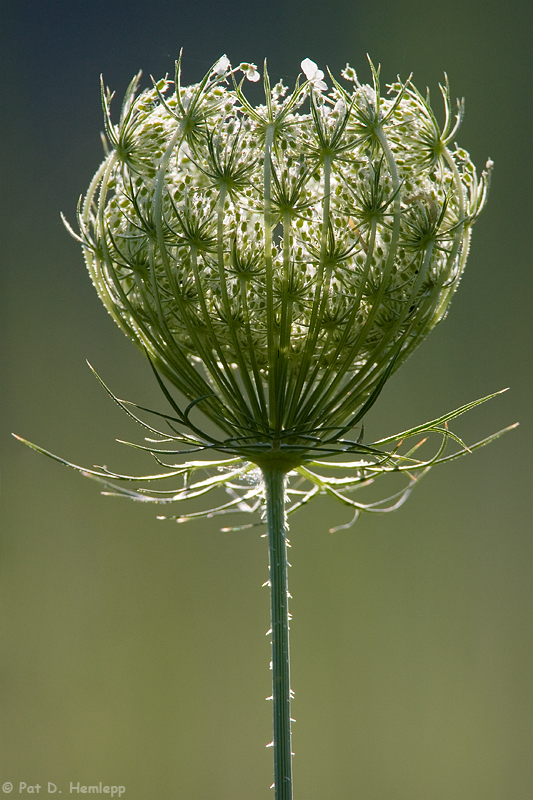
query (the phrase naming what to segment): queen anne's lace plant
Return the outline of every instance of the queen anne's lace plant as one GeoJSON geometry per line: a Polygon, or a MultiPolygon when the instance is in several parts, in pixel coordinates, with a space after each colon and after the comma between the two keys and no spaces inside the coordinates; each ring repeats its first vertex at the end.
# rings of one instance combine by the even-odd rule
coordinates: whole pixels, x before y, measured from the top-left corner
{"type": "MultiPolygon", "coordinates": [[[[165,505],[225,488],[226,500],[210,510],[178,514],[176,521],[230,512],[258,512],[274,532],[284,564],[284,516],[325,492],[352,508],[354,520],[361,511],[391,511],[403,502],[417,478],[435,463],[451,460],[493,439],[498,433],[468,448],[446,428],[448,421],[483,401],[477,401],[396,436],[364,444],[362,428],[350,439],[391,375],[445,316],[465,266],[472,227],[486,201],[491,161],[479,179],[467,152],[453,143],[464,110],[461,102],[453,114],[447,81],[441,88],[445,119],[441,128],[426,98],[410,82],[396,81],[382,94],[378,71],[371,65],[372,85],[361,84],[349,64],[342,72],[342,83],[306,57],[301,66],[305,77],[290,92],[281,80],[272,88],[266,67],[263,72],[264,102],[253,106],[244,94],[243,83],[261,78],[256,65],[244,62],[235,70],[224,55],[197,85],[182,86],[179,60],[174,82],[164,78],[137,95],[139,75],[129,85],[117,124],[111,120],[111,93],[102,87],[107,154],[78,210],[79,238],[96,291],[116,323],[147,355],[172,412],[156,412],[166,425],[164,432],[137,418],[133,404],[113,398],[151,434],[144,445],[132,445],[149,452],[164,470],[141,478],[115,473],[104,467],[88,470],[68,464],[105,484],[105,492],[165,505]],[[380,502],[355,501],[351,493],[387,472],[407,478],[400,490],[380,502]],[[433,456],[419,459],[411,437],[438,433],[442,440],[433,456]],[[174,456],[214,450],[226,458],[173,464],[174,456]],[[180,479],[177,489],[126,488],[134,482],[154,483],[169,478],[180,479]],[[198,411],[213,424],[206,431],[198,426],[198,411]],[[187,400],[181,405],[169,391],[168,382],[187,400]],[[341,453],[351,454],[355,461],[326,460],[341,453]],[[446,456],[443,449],[451,439],[460,447],[446,456]],[[330,477],[341,468],[344,477],[330,477]]],[[[275,718],[287,717],[275,734],[277,798],[290,798],[290,734],[287,654],[278,662],[277,624],[287,627],[286,574],[273,577],[272,566],[277,557],[271,545],[272,596],[281,596],[278,622],[273,598],[274,675],[285,674],[281,701],[274,691],[275,718]]]]}
{"type": "MultiPolygon", "coordinates": [[[[172,503],[225,486],[231,498],[219,508],[177,516],[177,521],[224,511],[261,511],[262,488],[257,467],[278,466],[289,476],[290,512],[318,494],[328,493],[358,511],[382,511],[399,506],[419,474],[442,459],[442,448],[427,461],[383,447],[430,430],[450,439],[446,422],[475,403],[400,435],[367,444],[345,438],[373,405],[385,382],[445,315],[466,263],[472,226],[485,203],[492,161],[479,179],[467,152],[452,144],[463,113],[462,101],[454,118],[447,81],[441,88],[446,118],[441,129],[427,99],[409,81],[392,83],[383,97],[377,72],[371,63],[372,85],[361,84],[349,64],[342,72],[342,84],[331,75],[329,91],[322,71],[308,57],[301,63],[306,79],[289,92],[281,80],[272,88],[265,65],[263,76],[265,102],[255,107],[246,99],[238,73],[255,82],[260,77],[256,65],[244,62],[235,70],[223,55],[199,84],[183,87],[179,60],[174,83],[164,78],[136,96],[139,74],[128,87],[118,124],[111,122],[111,92],[101,87],[108,152],[79,209],[80,240],[97,293],[121,329],[147,353],[172,409],[164,433],[143,423],[160,440],[143,446],[169,471],[141,478],[116,474],[106,470],[82,470],[106,483],[184,477],[181,488],[162,491],[108,487],[106,491],[157,503],[172,503]],[[354,501],[346,494],[386,472],[404,473],[409,480],[405,491],[372,505],[354,501]],[[211,449],[224,452],[233,458],[168,466],[163,457],[211,449]],[[222,433],[218,437],[197,427],[189,415],[195,405],[222,433]],[[339,452],[358,453],[360,460],[348,463],[318,461],[339,452]],[[190,404],[182,411],[160,378],[162,374],[190,404]],[[343,479],[320,476],[314,467],[348,471],[343,479]],[[211,477],[191,483],[193,473],[208,469],[211,477]]],[[[131,414],[131,405],[118,401],[131,414]]]]}

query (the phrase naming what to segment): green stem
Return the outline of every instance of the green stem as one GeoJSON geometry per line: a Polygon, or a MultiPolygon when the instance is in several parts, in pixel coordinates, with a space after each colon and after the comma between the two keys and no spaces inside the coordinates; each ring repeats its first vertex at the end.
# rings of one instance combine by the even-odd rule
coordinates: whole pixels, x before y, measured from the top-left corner
{"type": "Polygon", "coordinates": [[[266,511],[268,531],[270,570],[272,653],[274,777],[275,800],[292,800],[292,770],[290,697],[289,624],[288,599],[286,521],[284,508],[285,500],[285,470],[264,468],[262,472],[266,493],[266,511]]]}

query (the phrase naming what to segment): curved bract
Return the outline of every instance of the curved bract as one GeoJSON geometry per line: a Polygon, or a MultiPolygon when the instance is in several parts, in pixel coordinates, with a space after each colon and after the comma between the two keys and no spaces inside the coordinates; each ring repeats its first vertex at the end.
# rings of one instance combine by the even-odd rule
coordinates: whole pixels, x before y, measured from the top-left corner
{"type": "Polygon", "coordinates": [[[239,440],[249,456],[291,447],[298,462],[311,442],[333,443],[358,421],[376,399],[386,380],[445,315],[465,265],[471,228],[486,198],[487,172],[479,179],[466,151],[449,147],[463,112],[461,103],[454,121],[447,84],[442,87],[446,120],[441,130],[428,102],[410,82],[393,84],[382,97],[377,72],[371,64],[372,85],[362,85],[349,65],[342,73],[342,83],[329,75],[329,89],[320,70],[308,59],[301,63],[307,78],[290,92],[281,81],[272,87],[264,66],[264,103],[254,106],[246,99],[239,75],[258,80],[255,65],[243,64],[233,71],[224,56],[198,84],[182,87],[178,61],[175,82],[164,79],[136,96],[139,75],[130,84],[117,125],[110,120],[110,92],[102,93],[110,151],[96,175],[78,213],[86,262],[99,296],[121,329],[148,354],[154,366],[234,443],[239,440]]]}

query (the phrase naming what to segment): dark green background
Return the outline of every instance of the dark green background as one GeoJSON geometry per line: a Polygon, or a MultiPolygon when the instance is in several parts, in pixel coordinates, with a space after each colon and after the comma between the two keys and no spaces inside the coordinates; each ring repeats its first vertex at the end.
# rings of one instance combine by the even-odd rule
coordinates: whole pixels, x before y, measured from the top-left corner
{"type": "Polygon", "coordinates": [[[245,3],[173,2],[12,2],[2,3],[2,192],[2,413],[3,737],[0,781],[39,783],[54,782],[68,795],[69,782],[124,784],[130,800],[249,800],[270,797],[271,768],[268,645],[267,549],[258,532],[219,533],[216,521],[179,526],[156,521],[154,509],[100,496],[95,485],[40,457],[8,437],[11,430],[81,463],[143,470],[149,464],[112,441],[137,435],[95,382],[84,362],[87,357],[118,394],[144,403],[160,402],[144,359],[114,326],[92,290],[77,244],[63,231],[59,211],[74,222],[76,202],[101,160],[98,73],[121,95],[137,69],[161,77],[184,46],[184,80],[194,82],[224,51],[235,62],[268,58],[271,74],[293,81],[305,56],[338,72],[347,60],[367,77],[365,52],[381,63],[386,81],[409,74],[438,101],[438,83],[446,69],[454,94],[467,96],[467,116],[459,138],[481,169],[489,155],[496,163],[490,204],[477,224],[466,274],[447,320],[389,383],[367,423],[370,437],[387,435],[508,385],[512,390],[456,424],[470,442],[519,419],[522,426],[485,450],[430,474],[398,513],[363,519],[353,529],[330,536],[327,529],[348,519],[347,511],[322,499],[293,519],[291,560],[295,796],[296,800],[526,800],[533,798],[531,654],[531,200],[531,4],[520,0],[428,2],[403,0],[245,3]]]}

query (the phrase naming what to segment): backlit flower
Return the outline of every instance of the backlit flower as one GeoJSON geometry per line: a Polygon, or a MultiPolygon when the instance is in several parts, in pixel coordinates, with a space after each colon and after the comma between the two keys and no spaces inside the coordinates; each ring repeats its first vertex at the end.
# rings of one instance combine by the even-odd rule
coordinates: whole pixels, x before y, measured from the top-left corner
{"type": "MultiPolygon", "coordinates": [[[[229,84],[230,61],[223,55],[200,83],[182,87],[179,62],[174,84],[165,79],[136,96],[137,78],[130,85],[118,124],[111,122],[109,93],[102,94],[110,152],[99,170],[80,209],[79,221],[86,262],[98,293],[120,328],[149,355],[153,365],[224,433],[222,450],[242,453],[250,462],[263,463],[267,452],[285,453],[289,463],[304,463],[316,448],[330,449],[363,417],[380,393],[386,381],[444,316],[465,266],[472,226],[486,200],[487,172],[479,179],[466,150],[451,147],[462,112],[460,104],[455,126],[447,86],[442,87],[447,122],[441,131],[425,97],[409,82],[392,84],[384,97],[374,68],[372,85],[361,85],[348,64],[344,71],[347,87],[334,80],[329,92],[315,63],[306,58],[301,65],[308,80],[288,95],[281,81],[272,90],[266,68],[264,76],[265,103],[253,107],[235,82],[229,84]]],[[[255,65],[244,61],[239,68],[253,82],[259,76],[255,65]]]]}
{"type": "MultiPolygon", "coordinates": [[[[199,83],[183,87],[179,60],[174,83],[164,78],[137,96],[138,75],[128,89],[117,124],[110,117],[111,92],[102,91],[108,152],[79,208],[80,240],[97,293],[120,328],[147,354],[172,413],[151,412],[169,423],[166,433],[138,419],[156,438],[139,447],[151,453],[164,472],[138,477],[76,466],[34,445],[29,445],[105,484],[106,491],[144,502],[173,503],[224,487],[231,499],[219,507],[175,518],[264,510],[261,474],[269,470],[285,473],[288,514],[325,492],[358,512],[392,510],[404,501],[419,476],[436,463],[456,458],[497,438],[503,430],[467,448],[447,427],[447,422],[489,398],[483,398],[395,436],[365,444],[361,423],[388,379],[444,317],[466,264],[472,226],[485,203],[492,161],[479,179],[467,152],[453,143],[464,109],[460,102],[454,122],[447,83],[441,87],[446,119],[441,130],[426,98],[409,82],[391,84],[383,97],[377,72],[371,63],[372,85],[361,84],[349,64],[342,72],[347,88],[333,78],[329,92],[317,64],[306,58],[301,65],[308,80],[289,93],[281,79],[272,89],[266,67],[263,75],[265,102],[253,107],[234,78],[229,59],[223,55],[199,83]],[[388,472],[406,476],[407,486],[381,501],[365,503],[351,499],[350,493],[388,472]],[[436,433],[443,439],[434,456],[415,459],[410,437],[436,433]],[[166,490],[128,488],[132,481],[154,482],[182,476],[182,488],[166,490]],[[174,463],[175,455],[210,450],[225,454],[223,460],[174,463]],[[320,460],[339,453],[358,455],[348,462],[320,460]],[[463,449],[444,457],[444,445],[452,439],[463,449]],[[164,378],[186,398],[185,407],[170,393],[164,378]],[[199,428],[199,411],[219,430],[199,428]],[[346,478],[327,477],[331,470],[348,470],[346,478]],[[355,439],[346,438],[355,427],[361,428],[355,439]],[[211,476],[194,482],[196,471],[211,476]]],[[[241,62],[239,69],[253,82],[259,77],[255,64],[241,62]]],[[[111,395],[131,418],[133,406],[111,395]]]]}

